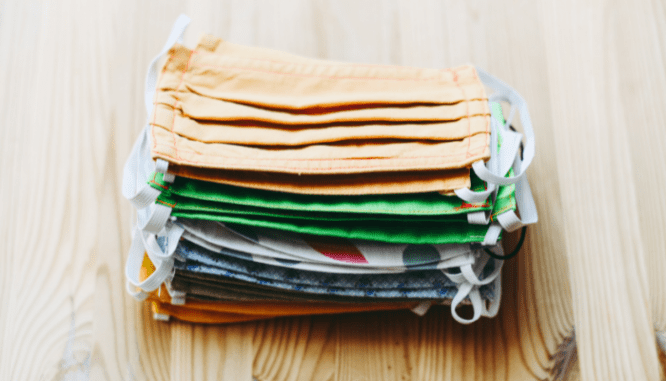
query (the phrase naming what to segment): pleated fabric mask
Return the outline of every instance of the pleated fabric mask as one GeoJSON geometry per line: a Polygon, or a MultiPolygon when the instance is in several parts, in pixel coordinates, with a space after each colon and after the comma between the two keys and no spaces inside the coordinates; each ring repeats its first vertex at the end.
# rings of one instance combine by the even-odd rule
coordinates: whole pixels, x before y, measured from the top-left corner
{"type": "Polygon", "coordinates": [[[331,183],[338,183],[337,189],[326,188],[326,194],[365,194],[389,184],[391,193],[438,191],[448,192],[470,185],[469,168],[473,162],[489,159],[490,111],[483,86],[472,65],[443,70],[373,65],[356,65],[309,59],[267,49],[237,46],[211,36],[204,36],[194,51],[177,44],[169,52],[169,57],[158,82],[152,119],[152,158],[165,160],[171,164],[170,172],[177,175],[249,187],[274,190],[292,190],[313,184],[321,184],[308,192],[313,193],[331,183]],[[366,179],[358,174],[375,174],[366,179]]]}

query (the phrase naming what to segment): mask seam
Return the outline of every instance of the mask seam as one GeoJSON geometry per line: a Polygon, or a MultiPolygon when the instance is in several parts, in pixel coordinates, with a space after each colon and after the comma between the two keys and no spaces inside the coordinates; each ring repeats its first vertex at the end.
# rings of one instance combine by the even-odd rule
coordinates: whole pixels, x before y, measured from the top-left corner
{"type": "MultiPolygon", "coordinates": [[[[250,57],[241,57],[241,59],[256,61],[302,65],[328,66],[335,67],[354,67],[377,68],[384,68],[398,70],[408,70],[415,71],[424,70],[423,68],[409,67],[394,65],[383,65],[343,63],[338,64],[321,62],[313,63],[302,63],[269,59],[250,57]]],[[[464,65],[449,69],[457,72],[469,68],[473,69],[473,65],[464,65]]],[[[216,53],[212,53],[195,50],[192,51],[196,54],[214,56],[219,56],[222,54],[216,53]]],[[[306,57],[298,57],[303,58],[309,59],[306,57]]],[[[436,77],[432,77],[432,79],[436,79],[436,77]]]]}
{"type": "MultiPolygon", "coordinates": [[[[173,118],[171,127],[171,131],[173,138],[173,147],[175,151],[177,159],[182,159],[180,156],[176,141],[176,134],[174,128],[175,124],[176,112],[176,107],[178,103],[178,99],[174,97],[174,102],[172,106],[174,110],[173,118]]],[[[180,87],[184,84],[184,77],[190,66],[193,56],[192,50],[190,53],[186,67],[183,70],[181,76],[181,80],[176,88],[176,92],[180,91],[180,87]]]]}
{"type": "MultiPolygon", "coordinates": [[[[466,107],[466,116],[468,123],[468,137],[471,137],[471,126],[470,113],[469,101],[467,95],[458,82],[458,76],[456,72],[450,69],[447,69],[453,76],[454,83],[460,92],[464,100],[466,107]]],[[[468,158],[470,157],[471,142],[471,138],[468,140],[468,145],[465,157],[468,158]]]]}
{"type": "MultiPolygon", "coordinates": [[[[214,153],[203,154],[195,151],[184,149],[178,149],[179,152],[192,153],[203,156],[213,156],[231,159],[255,161],[273,161],[277,160],[292,161],[304,161],[308,162],[319,161],[340,161],[363,160],[368,160],[367,158],[327,158],[323,159],[313,158],[256,158],[228,156],[214,153]]],[[[375,161],[396,160],[404,160],[427,159],[440,158],[459,157],[463,156],[464,152],[459,152],[461,153],[442,155],[416,156],[398,157],[374,158],[369,160],[375,161]]],[[[480,145],[474,147],[475,150],[487,148],[485,145],[480,145]]],[[[173,147],[170,145],[159,143],[158,146],[173,147]]],[[[185,137],[178,135],[181,139],[192,140],[185,137]]],[[[462,160],[451,164],[459,164],[466,160],[462,160]]],[[[486,134],[481,132],[475,135],[486,134]]],[[[438,144],[446,144],[444,143],[435,143],[438,144]]],[[[476,153],[471,156],[478,155],[476,153]]],[[[219,143],[222,144],[229,144],[227,143],[219,143]]],[[[209,143],[202,143],[208,145],[209,143]]],[[[275,166],[279,168],[281,166],[275,166]]]]}
{"type": "MultiPolygon", "coordinates": [[[[170,54],[168,59],[161,71],[158,82],[156,86],[156,90],[155,92],[153,105],[157,102],[157,98],[164,76],[165,71],[171,62],[174,56],[173,54],[170,54]]],[[[153,139],[153,150],[156,149],[157,142],[154,131],[156,118],[157,114],[155,108],[153,108],[153,121],[151,130],[151,134],[153,139]]]]}

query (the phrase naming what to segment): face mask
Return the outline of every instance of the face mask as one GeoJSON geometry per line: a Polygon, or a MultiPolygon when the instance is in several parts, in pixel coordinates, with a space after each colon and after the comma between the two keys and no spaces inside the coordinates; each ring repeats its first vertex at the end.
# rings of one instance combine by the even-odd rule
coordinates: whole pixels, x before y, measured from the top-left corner
{"type": "MultiPolygon", "coordinates": [[[[307,298],[314,297],[342,301],[349,301],[349,297],[376,299],[389,298],[396,301],[404,299],[452,299],[456,294],[456,284],[439,271],[380,275],[372,274],[359,275],[341,274],[322,274],[299,270],[292,270],[259,264],[218,255],[191,244],[180,244],[176,254],[185,258],[184,262],[176,261],[176,273],[171,284],[176,285],[178,280],[183,277],[196,280],[201,284],[214,286],[227,291],[240,293],[252,291],[265,297],[288,298],[294,296],[307,298]]],[[[492,292],[488,287],[482,288],[481,292],[492,292]]]]}
{"type": "MultiPolygon", "coordinates": [[[[466,203],[456,196],[444,196],[435,192],[412,194],[371,195],[359,196],[333,196],[301,195],[244,188],[179,177],[172,182],[164,182],[164,174],[154,172],[148,183],[162,195],[161,201],[169,202],[174,195],[181,199],[190,199],[198,201],[218,203],[222,205],[233,205],[280,210],[280,213],[296,212],[329,213],[352,213],[358,217],[378,215],[387,218],[397,214],[401,218],[408,218],[420,216],[445,216],[462,215],[470,212],[492,210],[489,200],[472,204],[466,203]]],[[[501,186],[496,202],[498,210],[510,205],[501,203],[506,198],[508,203],[513,201],[513,185],[501,186]]],[[[485,184],[477,178],[472,178],[472,190],[477,191],[484,190],[485,184]]]]}
{"type": "MultiPolygon", "coordinates": [[[[233,280],[225,286],[218,275],[211,278],[212,283],[205,281],[206,276],[195,270],[194,276],[183,275],[182,271],[177,271],[176,276],[171,283],[177,287],[183,298],[179,304],[185,303],[184,297],[187,292],[187,304],[183,306],[172,306],[173,301],[163,287],[160,293],[154,292],[149,300],[161,300],[164,307],[161,312],[166,314],[155,318],[168,319],[169,315],[188,321],[203,322],[197,319],[197,312],[211,311],[210,318],[214,318],[218,322],[225,322],[227,308],[236,308],[246,312],[256,307],[252,312],[257,313],[264,308],[269,308],[268,315],[257,316],[257,320],[280,316],[291,316],[299,314],[299,300],[306,302],[313,308],[309,310],[310,315],[328,301],[333,300],[341,310],[329,311],[335,313],[376,310],[391,305],[402,308],[409,308],[422,315],[433,301],[423,302],[417,305],[405,305],[400,302],[401,298],[391,297],[392,303],[365,302],[365,309],[357,310],[346,310],[343,303],[354,304],[352,298],[336,295],[307,294],[301,289],[296,293],[284,290],[274,293],[263,290],[257,290],[247,284],[234,288],[233,280]],[[280,308],[280,299],[292,307],[280,308]],[[199,277],[199,285],[191,280],[199,277]],[[179,310],[185,314],[172,313],[179,310]]],[[[469,323],[483,316],[492,316],[496,313],[499,302],[499,279],[495,277],[498,272],[486,266],[485,262],[476,267],[485,267],[481,282],[491,286],[471,286],[472,291],[466,289],[468,284],[462,283],[460,291],[442,288],[439,292],[446,298],[442,303],[447,304],[451,303],[453,316],[462,323],[469,323]],[[466,320],[459,317],[454,309],[461,304],[471,304],[475,313],[472,319],[466,320]],[[464,298],[469,295],[469,299],[464,298]]],[[[144,262],[144,276],[150,275],[154,268],[146,256],[144,262]]],[[[263,285],[269,284],[264,280],[263,285]]],[[[305,310],[301,313],[307,314],[305,310]]]]}
{"type": "Polygon", "coordinates": [[[342,174],[333,176],[266,172],[223,170],[174,165],[170,164],[168,168],[169,174],[174,176],[191,178],[213,183],[230,185],[239,187],[300,194],[333,195],[369,195],[430,192],[441,192],[446,195],[455,195],[453,190],[471,187],[469,168],[450,170],[399,172],[382,172],[358,174],[342,174]]]}
{"type": "MultiPolygon", "coordinates": [[[[181,46],[174,46],[158,83],[155,111],[152,118],[153,158],[159,157],[179,166],[227,170],[244,170],[274,172],[289,174],[347,174],[370,172],[402,172],[464,168],[479,160],[488,158],[489,111],[483,88],[472,66],[443,71],[437,70],[335,64],[298,58],[288,59],[282,53],[272,58],[254,58],[246,56],[249,48],[219,47],[221,40],[214,43],[208,37],[199,50],[191,51],[181,46]],[[380,128],[377,123],[390,124],[394,132],[380,128]],[[366,129],[359,134],[351,122],[366,129]],[[420,128],[422,123],[428,131],[439,131],[434,136],[420,128]]],[[[272,52],[257,49],[256,57],[273,57],[272,52]]]]}
{"type": "Polygon", "coordinates": [[[312,271],[339,273],[379,273],[400,272],[457,267],[474,264],[475,259],[481,254],[481,250],[474,250],[468,245],[400,245],[358,240],[348,240],[307,236],[269,229],[246,228],[239,226],[228,227],[222,224],[208,221],[183,219],[177,221],[185,230],[183,238],[212,251],[232,256],[236,253],[241,253],[246,259],[277,266],[295,268],[312,271]]]}
{"type": "Polygon", "coordinates": [[[188,299],[187,305],[177,305],[171,304],[171,300],[166,290],[162,288],[161,292],[155,291],[146,299],[151,302],[155,320],[167,320],[171,317],[188,322],[219,324],[268,319],[277,317],[310,315],[315,314],[332,314],[409,309],[414,308],[419,305],[414,302],[356,303],[325,302],[315,301],[302,302],[294,301],[252,301],[251,303],[243,302],[208,300],[193,298],[188,299]]]}
{"type": "Polygon", "coordinates": [[[406,243],[463,243],[483,240],[488,229],[486,225],[467,225],[467,214],[476,211],[487,211],[489,219],[516,207],[512,186],[503,186],[497,195],[492,214],[489,204],[466,204],[456,197],[446,197],[436,194],[348,197],[337,197],[325,196],[315,197],[295,196],[281,193],[239,189],[234,187],[220,187],[219,192],[215,185],[187,179],[179,178],[173,184],[151,180],[151,184],[162,192],[156,202],[172,208],[172,215],[177,217],[235,223],[258,227],[269,227],[303,233],[363,239],[383,240],[374,234],[389,222],[392,229],[402,229],[403,235],[394,239],[386,238],[387,242],[406,243]],[[472,232],[458,241],[460,235],[453,234],[453,230],[432,231],[431,227],[435,225],[443,226],[455,224],[457,228],[472,232]],[[351,237],[339,229],[340,224],[348,225],[356,236],[351,237]]]}
{"type": "MultiPolygon", "coordinates": [[[[342,221],[316,220],[277,217],[253,216],[248,214],[210,213],[181,213],[174,210],[171,215],[177,217],[181,217],[202,219],[252,227],[276,229],[295,233],[334,237],[349,239],[360,239],[391,243],[416,244],[449,244],[478,243],[484,240],[489,229],[488,225],[475,225],[469,224],[465,221],[443,221],[439,222],[424,221],[404,222],[381,220],[352,220],[342,221]]],[[[172,207],[176,205],[168,205],[172,207]]]]}

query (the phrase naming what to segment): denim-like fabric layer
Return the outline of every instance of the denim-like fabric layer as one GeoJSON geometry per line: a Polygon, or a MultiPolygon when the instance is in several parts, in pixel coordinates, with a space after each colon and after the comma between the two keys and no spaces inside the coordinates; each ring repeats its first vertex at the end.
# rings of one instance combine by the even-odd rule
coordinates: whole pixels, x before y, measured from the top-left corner
{"type": "MultiPolygon", "coordinates": [[[[369,298],[407,298],[430,299],[452,298],[451,289],[457,286],[440,271],[418,271],[395,274],[326,274],[294,269],[289,269],[252,262],[250,258],[243,260],[229,257],[212,252],[188,242],[181,242],[176,250],[176,255],[186,260],[175,262],[175,270],[195,273],[212,282],[219,279],[229,283],[237,282],[237,286],[249,283],[278,290],[287,290],[313,294],[349,296],[369,298]]],[[[492,288],[485,288],[485,297],[492,297],[492,288]]],[[[484,274],[488,274],[494,270],[491,265],[484,269],[484,274]]]]}

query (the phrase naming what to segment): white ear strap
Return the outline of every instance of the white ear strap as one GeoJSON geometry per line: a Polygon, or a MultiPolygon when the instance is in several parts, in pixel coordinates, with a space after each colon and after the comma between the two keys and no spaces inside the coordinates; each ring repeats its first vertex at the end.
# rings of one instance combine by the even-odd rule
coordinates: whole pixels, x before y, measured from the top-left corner
{"type": "MultiPolygon", "coordinates": [[[[156,268],[152,274],[142,281],[139,280],[140,268],[141,270],[145,250],[141,231],[136,228],[133,236],[132,243],[126,265],[126,278],[131,285],[139,288],[144,291],[149,292],[158,288],[166,278],[171,270],[173,263],[172,261],[152,261],[156,268]]],[[[145,298],[145,293],[141,293],[140,297],[145,298]]],[[[136,294],[131,292],[135,298],[136,294]]]]}
{"type": "Polygon", "coordinates": [[[451,313],[455,320],[462,324],[468,324],[477,320],[481,316],[486,316],[491,317],[497,314],[499,307],[499,298],[501,294],[501,269],[503,262],[483,254],[481,261],[476,263],[474,266],[466,265],[460,267],[461,273],[457,274],[451,274],[445,271],[442,272],[452,281],[457,283],[458,291],[451,304],[451,313]],[[494,282],[496,295],[488,308],[480,295],[479,286],[488,284],[494,282]],[[474,313],[472,319],[465,319],[459,316],[456,311],[457,307],[468,295],[471,302],[474,313]],[[495,269],[492,274],[481,282],[478,278],[489,260],[494,260],[495,269]]]}
{"type": "Polygon", "coordinates": [[[502,231],[501,225],[497,222],[493,222],[489,227],[483,240],[482,245],[487,246],[492,246],[497,244],[500,235],[502,231]]]}
{"type": "Polygon", "coordinates": [[[162,50],[160,52],[151,62],[147,72],[145,86],[145,93],[144,95],[146,108],[149,118],[152,111],[157,82],[157,65],[162,56],[166,54],[176,42],[182,42],[182,36],[190,21],[189,17],[183,14],[181,14],[175,22],[162,50]]]}
{"type": "Polygon", "coordinates": [[[161,204],[155,203],[146,208],[138,211],[137,216],[137,221],[139,229],[153,234],[157,234],[163,229],[171,214],[172,208],[161,204]]]}
{"type": "Polygon", "coordinates": [[[468,224],[487,225],[490,221],[490,217],[492,213],[492,210],[486,210],[482,211],[479,211],[467,213],[467,218],[468,224]]]}
{"type": "MultiPolygon", "coordinates": [[[[481,160],[473,163],[472,167],[476,173],[481,169],[488,171],[487,165],[492,172],[505,176],[514,163],[514,159],[518,154],[522,138],[521,134],[512,131],[508,129],[499,128],[500,124],[497,120],[498,116],[493,115],[491,118],[491,130],[492,136],[502,135],[502,143],[498,152],[496,139],[492,139],[491,154],[491,158],[487,164],[481,160]]],[[[474,192],[467,188],[462,188],[454,191],[459,198],[471,203],[482,202],[498,190],[497,185],[488,181],[486,191],[474,192]]],[[[498,112],[491,108],[492,112],[498,112]]]]}
{"type": "Polygon", "coordinates": [[[462,324],[469,324],[474,322],[479,319],[483,311],[483,302],[477,289],[469,283],[463,283],[458,289],[458,291],[451,304],[451,314],[455,320],[462,324]],[[472,304],[473,310],[473,317],[470,319],[465,319],[459,316],[456,310],[459,305],[468,295],[472,304]]]}
{"type": "MultiPolygon", "coordinates": [[[[476,192],[472,191],[468,188],[463,188],[455,190],[454,191],[457,196],[463,200],[470,203],[477,203],[482,202],[488,198],[497,188],[494,184],[488,183],[485,191],[476,192]]],[[[497,149],[497,141],[498,137],[497,132],[497,124],[492,115],[490,119],[491,135],[490,149],[491,153],[488,164],[494,171],[497,167],[498,156],[497,149]]],[[[482,159],[480,161],[481,165],[485,165],[482,159]]]]}
{"type": "Polygon", "coordinates": [[[484,255],[484,259],[482,259],[479,267],[477,267],[481,269],[478,271],[474,271],[471,266],[467,265],[460,268],[462,274],[465,279],[465,281],[475,286],[487,285],[495,280],[500,274],[503,263],[503,261],[497,260],[486,255],[484,255]],[[488,277],[483,280],[479,280],[478,277],[487,263],[489,259],[494,261],[494,270],[488,277]]]}
{"type": "Polygon", "coordinates": [[[171,207],[164,205],[155,203],[161,192],[147,184],[150,174],[155,170],[152,160],[150,160],[149,139],[150,126],[147,125],[142,132],[134,146],[131,154],[124,167],[122,192],[124,196],[129,199],[138,210],[138,227],[150,233],[157,234],[165,225],[171,213],[171,207]]]}
{"type": "MultiPolygon", "coordinates": [[[[125,165],[123,181],[123,195],[138,209],[142,209],[154,202],[159,195],[159,191],[145,184],[145,182],[150,174],[155,168],[145,169],[143,174],[139,167],[145,163],[152,165],[149,146],[150,142],[149,135],[150,125],[147,124],[142,134],[135,145],[129,158],[125,165]],[[137,178],[144,183],[140,184],[135,183],[137,178]]],[[[157,65],[162,56],[167,53],[172,46],[177,42],[182,42],[182,36],[191,19],[184,15],[180,15],[175,22],[162,50],[158,55],[154,57],[149,66],[147,72],[144,93],[144,100],[148,119],[152,112],[153,104],[157,83],[157,65]]],[[[162,163],[159,168],[165,167],[163,172],[165,175],[164,179],[168,182],[173,182],[173,175],[167,173],[167,169],[162,163]]]]}
{"type": "Polygon", "coordinates": [[[158,236],[165,242],[165,247],[164,251],[157,241],[158,235],[142,233],[142,237],[144,246],[148,255],[152,261],[163,261],[172,259],[177,246],[184,232],[184,228],[175,224],[169,224],[166,229],[162,230],[158,236]]]}
{"type": "MultiPolygon", "coordinates": [[[[483,166],[473,166],[475,172],[479,178],[488,182],[500,185],[506,185],[515,183],[522,178],[533,159],[535,154],[535,139],[531,120],[526,101],[512,88],[502,81],[478,68],[477,71],[482,82],[496,91],[491,97],[492,100],[505,101],[511,104],[512,108],[509,115],[512,117],[514,113],[514,108],[517,108],[520,114],[520,119],[526,138],[523,154],[523,159],[520,168],[516,169],[513,177],[504,177],[504,174],[496,174],[489,171],[483,166]]],[[[510,119],[505,124],[505,128],[510,123],[510,119]]]]}
{"type": "Polygon", "coordinates": [[[160,193],[160,191],[149,186],[146,182],[152,170],[152,163],[149,157],[149,144],[148,131],[150,127],[146,125],[134,145],[131,153],[124,165],[122,187],[122,195],[131,202],[136,209],[142,209],[154,203],[160,193]]]}
{"type": "Polygon", "coordinates": [[[497,216],[497,220],[504,230],[511,232],[516,230],[526,225],[536,223],[538,220],[538,215],[535,202],[528,182],[526,177],[522,177],[516,184],[516,195],[517,209],[521,215],[520,219],[512,209],[497,216]]]}
{"type": "Polygon", "coordinates": [[[483,303],[483,310],[482,314],[483,316],[491,318],[496,316],[499,310],[502,290],[501,285],[501,273],[494,280],[494,289],[495,295],[494,299],[490,303],[489,308],[486,308],[486,303],[483,303]]]}
{"type": "MultiPolygon", "coordinates": [[[[535,202],[526,175],[519,179],[515,185],[515,193],[517,209],[520,214],[520,219],[514,210],[509,210],[497,216],[497,222],[490,227],[483,242],[484,245],[495,245],[501,231],[498,226],[507,231],[512,232],[526,225],[533,224],[538,221],[538,214],[535,202]]],[[[482,212],[468,213],[468,223],[481,223],[486,214],[481,215],[482,212]]],[[[514,172],[518,170],[522,167],[522,162],[519,155],[515,155],[513,163],[514,172]]],[[[511,144],[515,144],[515,137],[510,137],[511,144]]]]}
{"type": "Polygon", "coordinates": [[[127,287],[129,293],[137,299],[142,300],[147,297],[147,292],[153,291],[158,288],[170,275],[173,269],[174,253],[183,232],[183,228],[171,223],[162,236],[166,241],[165,250],[158,246],[155,236],[144,232],[137,228],[134,229],[131,247],[126,265],[125,273],[128,282],[127,287]],[[144,253],[146,253],[155,267],[155,271],[143,281],[138,280],[143,261],[144,253]],[[132,290],[133,287],[139,287],[141,291],[132,290]]]}
{"type": "Polygon", "coordinates": [[[175,180],[175,175],[170,173],[168,173],[168,169],[169,163],[166,161],[162,159],[157,159],[156,162],[155,168],[157,172],[163,174],[163,180],[166,182],[173,183],[175,180]]]}
{"type": "Polygon", "coordinates": [[[171,208],[164,205],[155,203],[161,192],[147,184],[148,179],[154,168],[152,162],[149,157],[148,137],[149,131],[149,126],[146,126],[137,140],[134,146],[131,154],[125,164],[123,175],[122,193],[138,210],[138,227],[150,233],[157,234],[165,225],[171,213],[171,208]]]}
{"type": "Polygon", "coordinates": [[[501,297],[501,276],[499,276],[494,279],[495,291],[495,298],[491,301],[489,306],[487,306],[485,301],[482,300],[479,290],[479,286],[473,286],[468,283],[463,283],[459,289],[451,304],[451,313],[453,318],[461,324],[469,324],[474,322],[482,316],[491,318],[497,315],[499,309],[501,297]],[[456,310],[459,305],[466,296],[469,296],[473,310],[473,317],[470,319],[465,319],[459,316],[456,310]]]}

